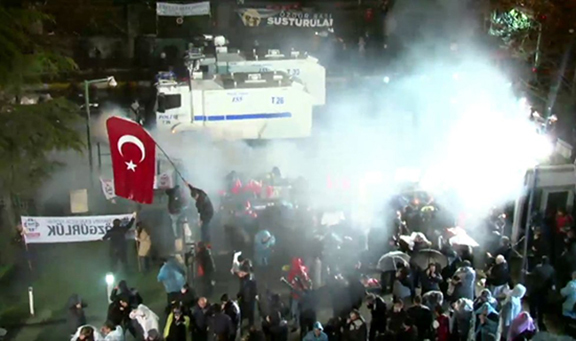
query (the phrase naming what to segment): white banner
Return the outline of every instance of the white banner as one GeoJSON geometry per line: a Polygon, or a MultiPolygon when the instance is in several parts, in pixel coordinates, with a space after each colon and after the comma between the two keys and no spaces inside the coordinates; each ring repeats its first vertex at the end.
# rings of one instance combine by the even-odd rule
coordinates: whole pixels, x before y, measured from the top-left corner
{"type": "Polygon", "coordinates": [[[187,4],[177,4],[161,2],[158,2],[156,7],[157,15],[160,16],[183,17],[188,16],[195,16],[210,15],[210,1],[205,1],[203,2],[187,4]]]}
{"type": "MultiPolygon", "coordinates": [[[[155,176],[154,185],[154,190],[163,190],[170,189],[175,187],[174,175],[174,171],[170,171],[159,174],[159,175],[155,176]]],[[[104,179],[100,178],[102,190],[106,199],[109,200],[116,198],[114,183],[113,179],[104,179]]]]}
{"type": "MultiPolygon", "coordinates": [[[[22,217],[21,222],[24,229],[26,243],[54,243],[100,241],[104,235],[112,226],[114,219],[120,219],[124,225],[133,217],[133,214],[123,214],[121,215],[91,216],[55,217],[22,217]]],[[[127,239],[135,239],[134,228],[133,227],[127,234],[127,239]]]]}

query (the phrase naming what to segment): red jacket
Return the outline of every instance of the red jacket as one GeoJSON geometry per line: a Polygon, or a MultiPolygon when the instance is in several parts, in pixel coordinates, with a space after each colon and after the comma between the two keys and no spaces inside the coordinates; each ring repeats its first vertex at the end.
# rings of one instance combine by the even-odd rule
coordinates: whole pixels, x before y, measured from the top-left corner
{"type": "Polygon", "coordinates": [[[450,322],[449,318],[445,315],[441,315],[436,318],[436,320],[439,324],[438,328],[436,329],[437,341],[448,341],[450,338],[450,322]]]}
{"type": "Polygon", "coordinates": [[[556,231],[559,233],[563,233],[562,228],[572,225],[573,221],[572,217],[568,214],[560,215],[557,214],[555,218],[556,227],[556,231]]]}
{"type": "MultiPolygon", "coordinates": [[[[310,289],[309,285],[310,281],[308,274],[308,269],[304,266],[301,258],[293,258],[292,263],[288,277],[288,282],[297,290],[304,291],[310,289]]],[[[292,292],[292,297],[295,299],[299,299],[300,295],[295,292],[292,292]]]]}

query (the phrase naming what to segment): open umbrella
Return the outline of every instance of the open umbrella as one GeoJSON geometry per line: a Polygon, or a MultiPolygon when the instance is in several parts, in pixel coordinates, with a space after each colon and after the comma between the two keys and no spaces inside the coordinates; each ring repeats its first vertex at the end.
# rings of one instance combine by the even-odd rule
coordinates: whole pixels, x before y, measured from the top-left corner
{"type": "Polygon", "coordinates": [[[447,266],[447,258],[443,254],[436,250],[430,249],[423,249],[413,254],[410,261],[414,264],[418,266],[422,269],[426,269],[430,263],[438,264],[441,269],[447,266]]]}
{"type": "Polygon", "coordinates": [[[460,234],[455,236],[454,236],[449,239],[450,244],[454,245],[467,246],[474,247],[478,247],[479,245],[474,239],[467,234],[460,234]]]}
{"type": "Polygon", "coordinates": [[[410,256],[402,252],[398,251],[392,251],[382,256],[379,260],[377,266],[379,270],[384,272],[389,271],[396,271],[398,262],[407,266],[410,260],[410,256]]]}

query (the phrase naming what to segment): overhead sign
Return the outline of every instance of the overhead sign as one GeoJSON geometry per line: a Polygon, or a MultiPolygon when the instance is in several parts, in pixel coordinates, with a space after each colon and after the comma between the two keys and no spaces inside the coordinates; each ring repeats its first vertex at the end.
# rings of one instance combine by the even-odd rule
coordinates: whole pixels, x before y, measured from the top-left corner
{"type": "Polygon", "coordinates": [[[204,1],[204,2],[185,4],[179,4],[160,2],[156,3],[156,11],[158,16],[184,17],[187,16],[197,16],[210,15],[210,1],[204,1]]]}
{"type": "MultiPolygon", "coordinates": [[[[115,219],[121,220],[123,224],[128,223],[134,214],[123,214],[121,215],[91,216],[59,217],[30,217],[22,216],[21,221],[24,230],[26,243],[50,243],[81,242],[96,241],[101,240],[104,235],[112,226],[115,219]]],[[[127,235],[127,239],[134,239],[134,233],[132,229],[127,235]]]]}
{"type": "Polygon", "coordinates": [[[283,27],[318,28],[331,28],[333,25],[333,19],[331,14],[325,13],[319,13],[303,11],[291,11],[264,9],[245,8],[239,9],[237,11],[245,27],[261,27],[270,26],[283,27]]]}

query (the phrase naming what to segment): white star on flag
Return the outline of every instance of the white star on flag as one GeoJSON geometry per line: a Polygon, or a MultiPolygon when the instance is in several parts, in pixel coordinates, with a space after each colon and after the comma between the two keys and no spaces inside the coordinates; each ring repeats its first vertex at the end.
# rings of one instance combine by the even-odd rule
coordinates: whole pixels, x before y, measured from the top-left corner
{"type": "Polygon", "coordinates": [[[127,166],[127,170],[131,170],[131,171],[135,172],[136,166],[137,165],[133,163],[131,159],[129,162],[125,162],[125,163],[127,166]]]}

